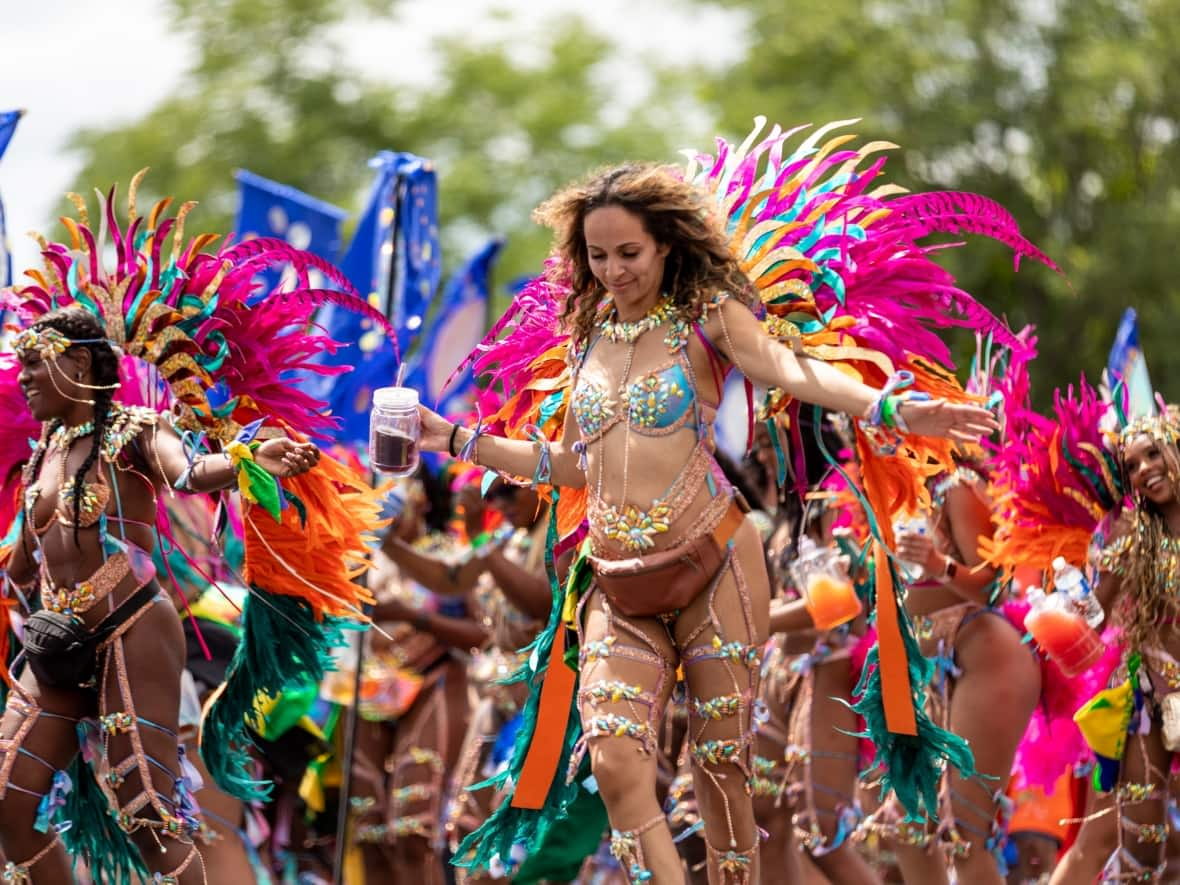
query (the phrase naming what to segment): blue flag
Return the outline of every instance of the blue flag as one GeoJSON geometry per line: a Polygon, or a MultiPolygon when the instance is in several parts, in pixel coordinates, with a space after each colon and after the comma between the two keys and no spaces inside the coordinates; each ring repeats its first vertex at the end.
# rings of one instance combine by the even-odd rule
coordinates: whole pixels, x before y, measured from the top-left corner
{"type": "Polygon", "coordinates": [[[383,151],[369,163],[377,171],[369,199],[340,267],[356,289],[391,320],[397,332],[397,346],[366,319],[330,304],[320,314],[318,322],[334,340],[349,343],[322,361],[328,365],[350,365],[354,370],[337,378],[313,378],[311,392],[329,403],[332,413],[342,420],[336,440],[350,446],[367,442],[369,413],[373,389],[394,384],[399,354],[407,349],[420,329],[438,283],[440,274],[435,174],[430,163],[413,155],[383,151]]]}
{"type": "Polygon", "coordinates": [[[462,414],[471,407],[474,380],[469,368],[454,379],[444,392],[443,386],[459,364],[481,341],[487,327],[490,289],[489,280],[491,270],[504,244],[503,238],[496,237],[491,239],[465,262],[448,281],[434,318],[424,335],[408,369],[405,385],[417,389],[425,403],[435,405],[443,415],[462,414]]]}
{"type": "Polygon", "coordinates": [[[1130,418],[1154,415],[1157,409],[1146,363],[1141,347],[1136,312],[1133,308],[1127,308],[1120,323],[1108,361],[1108,370],[1114,381],[1121,380],[1125,383],[1128,394],[1128,414],[1130,418]]]}
{"type": "MultiPolygon", "coordinates": [[[[234,173],[239,184],[240,204],[235,226],[235,236],[239,241],[259,237],[270,237],[284,240],[296,248],[308,251],[331,262],[338,260],[341,247],[340,226],[347,214],[344,210],[314,198],[297,189],[240,169],[234,173]]],[[[267,291],[273,289],[289,271],[273,268],[259,275],[265,282],[267,291]]],[[[323,288],[325,280],[312,280],[312,288],[323,288]]]]}
{"type": "MultiPolygon", "coordinates": [[[[6,221],[4,207],[0,199],[0,286],[6,286],[12,283],[11,249],[7,237],[6,221]]],[[[2,158],[8,146],[15,131],[16,126],[24,111],[15,110],[11,111],[0,112],[0,158],[2,158]]]]}

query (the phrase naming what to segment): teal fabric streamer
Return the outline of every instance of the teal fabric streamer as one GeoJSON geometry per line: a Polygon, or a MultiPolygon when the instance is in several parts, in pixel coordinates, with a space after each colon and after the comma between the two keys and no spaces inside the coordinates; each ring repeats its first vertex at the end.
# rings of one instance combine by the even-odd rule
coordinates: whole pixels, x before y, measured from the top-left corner
{"type": "MultiPolygon", "coordinates": [[[[513,808],[506,799],[482,825],[463,840],[451,862],[456,866],[473,871],[486,870],[495,857],[508,866],[522,851],[529,852],[545,844],[551,830],[568,816],[581,790],[580,777],[567,782],[565,773],[574,748],[582,734],[579,712],[576,705],[571,705],[566,727],[558,769],[543,807],[537,810],[513,808]]],[[[554,559],[554,551],[557,543],[556,512],[558,493],[555,488],[547,536],[545,561],[552,595],[552,609],[547,626],[524,651],[529,654],[529,661],[505,682],[526,682],[529,687],[529,696],[522,710],[522,722],[515,739],[510,763],[504,771],[469,788],[473,790],[487,788],[497,789],[514,782],[520,773],[535,732],[541,689],[550,655],[559,630],[567,630],[562,620],[564,589],[558,579],[554,559]]],[[[577,570],[577,574],[586,575],[588,570],[577,570]]]]}
{"type": "MultiPolygon", "coordinates": [[[[977,777],[973,755],[966,741],[935,724],[926,713],[924,692],[934,675],[935,664],[923,655],[904,607],[899,606],[899,621],[908,663],[918,732],[916,736],[897,734],[889,731],[885,718],[877,644],[870,650],[853,696],[859,700],[849,706],[866,720],[866,728],[856,736],[869,739],[876,749],[873,764],[861,777],[880,776],[882,799],[892,790],[911,821],[938,820],[939,783],[946,765],[954,766],[966,778],[977,777]]],[[[876,593],[874,571],[870,566],[869,593],[870,604],[875,603],[876,593]]],[[[901,586],[896,567],[890,562],[895,586],[901,586]]]]}

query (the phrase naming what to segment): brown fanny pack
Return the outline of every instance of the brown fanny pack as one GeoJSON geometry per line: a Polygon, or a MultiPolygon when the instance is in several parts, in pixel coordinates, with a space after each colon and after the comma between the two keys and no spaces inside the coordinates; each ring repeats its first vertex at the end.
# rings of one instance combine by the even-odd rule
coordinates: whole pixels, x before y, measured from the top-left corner
{"type": "Polygon", "coordinates": [[[687,543],[645,556],[622,560],[615,560],[590,557],[597,584],[605,594],[613,609],[628,617],[646,617],[669,613],[685,608],[712,583],[727,560],[729,542],[746,517],[745,513],[735,499],[712,532],[687,543]]]}

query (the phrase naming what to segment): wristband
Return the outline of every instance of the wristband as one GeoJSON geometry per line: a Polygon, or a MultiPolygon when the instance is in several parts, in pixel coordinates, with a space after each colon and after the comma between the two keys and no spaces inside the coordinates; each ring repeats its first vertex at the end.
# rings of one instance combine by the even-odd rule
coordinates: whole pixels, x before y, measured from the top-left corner
{"type": "Polygon", "coordinates": [[[550,484],[552,475],[550,443],[539,428],[532,424],[527,424],[524,429],[526,436],[540,447],[538,462],[532,481],[533,486],[550,484]]]}
{"type": "Polygon", "coordinates": [[[451,457],[457,457],[457,454],[454,448],[454,446],[459,425],[456,423],[453,424],[448,444],[448,452],[451,457]]]}
{"type": "Polygon", "coordinates": [[[477,449],[479,438],[484,432],[484,426],[480,421],[472,431],[472,435],[469,439],[463,446],[458,457],[461,461],[472,464],[477,464],[477,449]]]}
{"type": "Polygon", "coordinates": [[[489,542],[492,538],[491,532],[483,531],[470,539],[470,545],[472,549],[477,550],[489,542]]]}

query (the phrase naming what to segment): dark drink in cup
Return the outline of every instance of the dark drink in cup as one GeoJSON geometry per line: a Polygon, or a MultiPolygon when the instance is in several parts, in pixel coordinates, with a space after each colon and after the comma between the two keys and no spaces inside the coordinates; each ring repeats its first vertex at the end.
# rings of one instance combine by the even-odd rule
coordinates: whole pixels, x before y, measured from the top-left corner
{"type": "Polygon", "coordinates": [[[416,464],[418,457],[418,441],[406,434],[380,427],[375,433],[372,458],[373,469],[383,472],[405,474],[416,464]]]}
{"type": "Polygon", "coordinates": [[[417,468],[419,460],[420,423],[418,409],[418,393],[413,389],[397,387],[389,387],[376,390],[373,396],[373,409],[370,415],[369,452],[371,468],[379,472],[396,476],[408,476],[417,468]]]}

